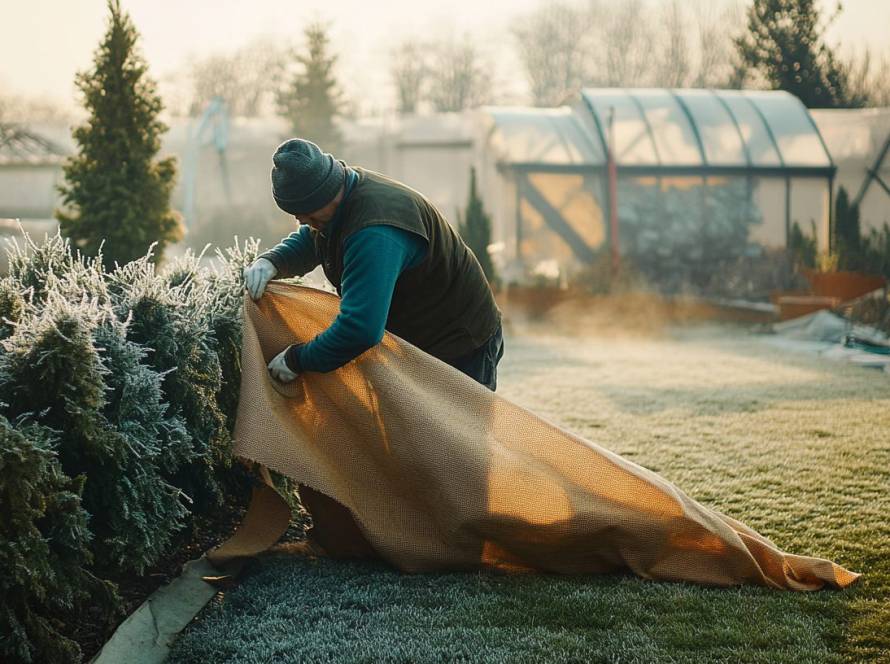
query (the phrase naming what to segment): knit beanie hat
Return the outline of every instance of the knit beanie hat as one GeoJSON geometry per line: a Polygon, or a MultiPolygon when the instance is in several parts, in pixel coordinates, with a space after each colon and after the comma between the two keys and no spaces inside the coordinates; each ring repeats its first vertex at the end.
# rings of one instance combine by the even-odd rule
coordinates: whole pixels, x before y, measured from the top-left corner
{"type": "Polygon", "coordinates": [[[272,158],[273,166],[271,172],[272,192],[275,202],[284,211],[295,215],[311,213],[325,206],[334,199],[345,180],[345,172],[342,163],[329,153],[325,153],[313,142],[293,137],[279,145],[272,158]]]}

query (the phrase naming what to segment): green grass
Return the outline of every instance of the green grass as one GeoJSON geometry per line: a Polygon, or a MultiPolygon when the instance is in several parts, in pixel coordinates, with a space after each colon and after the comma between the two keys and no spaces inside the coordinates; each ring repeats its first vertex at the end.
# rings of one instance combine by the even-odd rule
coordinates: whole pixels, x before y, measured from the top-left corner
{"type": "Polygon", "coordinates": [[[729,331],[699,330],[671,339],[615,339],[508,336],[498,392],[663,475],[699,501],[747,523],[789,552],[830,558],[864,576],[846,591],[786,592],[753,586],[725,589],[683,583],[653,582],[626,575],[577,576],[468,574],[402,575],[379,563],[273,558],[260,562],[241,584],[210,605],[177,642],[170,662],[685,662],[878,662],[890,660],[890,376],[770,347],[758,338],[729,331]]]}

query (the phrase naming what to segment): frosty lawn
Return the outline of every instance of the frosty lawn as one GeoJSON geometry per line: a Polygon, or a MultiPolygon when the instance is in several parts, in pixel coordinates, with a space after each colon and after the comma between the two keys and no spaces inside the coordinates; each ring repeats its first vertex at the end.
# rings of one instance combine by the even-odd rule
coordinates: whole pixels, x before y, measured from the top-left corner
{"type": "Polygon", "coordinates": [[[507,577],[483,574],[401,575],[378,563],[354,563],[272,557],[207,610],[179,641],[170,662],[450,661],[797,662],[879,661],[890,652],[890,638],[883,627],[890,622],[890,435],[890,376],[776,349],[764,338],[729,330],[699,329],[662,339],[621,339],[509,335],[499,378],[499,393],[663,475],[696,499],[745,522],[789,552],[826,557],[864,575],[846,592],[789,593],[754,587],[723,589],[649,581],[622,575],[578,577],[537,576],[507,577]]]}

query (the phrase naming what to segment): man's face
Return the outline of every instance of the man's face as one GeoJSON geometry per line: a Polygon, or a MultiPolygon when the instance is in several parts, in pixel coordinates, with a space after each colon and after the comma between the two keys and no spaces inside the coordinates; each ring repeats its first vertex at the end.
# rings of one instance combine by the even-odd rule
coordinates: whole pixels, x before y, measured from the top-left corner
{"type": "Polygon", "coordinates": [[[308,225],[315,230],[321,230],[333,216],[341,199],[345,188],[341,186],[340,190],[333,200],[323,207],[313,212],[294,216],[299,223],[308,225]]]}

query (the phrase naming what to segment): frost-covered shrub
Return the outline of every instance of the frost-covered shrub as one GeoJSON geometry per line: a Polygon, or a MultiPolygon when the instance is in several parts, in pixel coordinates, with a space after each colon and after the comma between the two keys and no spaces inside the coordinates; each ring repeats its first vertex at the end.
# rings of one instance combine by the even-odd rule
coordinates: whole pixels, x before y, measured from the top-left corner
{"type": "Polygon", "coordinates": [[[84,567],[90,562],[88,515],[80,503],[84,476],[72,479],[63,472],[55,453],[56,437],[49,429],[30,422],[22,422],[16,427],[6,417],[0,416],[0,532],[0,644],[0,660],[30,662],[71,662],[81,659],[78,645],[59,632],[60,623],[88,603],[93,606],[114,606],[116,598],[110,584],[100,581],[84,567]]]}
{"type": "Polygon", "coordinates": [[[136,441],[141,448],[158,447],[156,458],[158,468],[165,477],[172,477],[183,467],[193,462],[194,455],[189,434],[181,417],[167,415],[168,405],[163,399],[161,387],[162,376],[146,364],[147,349],[127,339],[125,325],[112,318],[96,328],[94,338],[99,347],[103,363],[109,370],[105,379],[107,388],[105,405],[103,412],[108,421],[129,439],[136,441]]]}
{"type": "Polygon", "coordinates": [[[204,325],[212,331],[222,374],[222,385],[217,397],[221,410],[225,414],[229,431],[233,428],[239,395],[241,375],[240,353],[242,341],[243,269],[254,261],[259,251],[259,241],[250,238],[241,245],[235,236],[235,246],[216,251],[216,260],[210,270],[199,265],[204,252],[196,256],[190,251],[173,263],[165,273],[169,281],[174,284],[178,281],[193,299],[203,300],[204,325]]]}
{"type": "MultiPolygon", "coordinates": [[[[36,244],[26,234],[24,248],[10,247],[10,274],[0,279],[0,436],[3,445],[0,475],[0,561],[11,572],[0,583],[0,661],[78,661],[77,645],[65,639],[65,622],[90,592],[90,608],[115,609],[113,585],[98,579],[142,572],[169,553],[198,513],[213,513],[226,498],[245,496],[250,476],[240,464],[232,464],[229,451],[239,393],[243,290],[242,271],[258,254],[258,242],[252,239],[218,254],[212,268],[202,265],[203,257],[189,252],[160,275],[148,256],[106,272],[100,258],[83,258],[59,234],[36,244]],[[29,423],[28,433],[8,421],[29,423]],[[36,495],[30,513],[21,506],[36,495]]],[[[284,492],[289,490],[288,480],[277,478],[284,492]]]]}
{"type": "Polygon", "coordinates": [[[36,299],[42,299],[45,293],[48,274],[61,275],[68,271],[73,262],[68,241],[57,234],[51,237],[47,237],[43,243],[35,244],[28,234],[24,234],[25,248],[20,247],[17,240],[13,238],[7,251],[8,255],[9,275],[19,282],[24,289],[31,289],[36,299]]]}
{"type": "Polygon", "coordinates": [[[152,403],[137,403],[139,398],[151,397],[151,386],[139,364],[142,352],[123,338],[123,326],[115,323],[111,309],[93,300],[74,303],[50,290],[40,309],[24,319],[10,338],[3,341],[5,351],[0,358],[0,395],[10,418],[29,413],[35,420],[59,433],[57,447],[63,470],[70,477],[85,475],[83,502],[90,515],[97,563],[103,567],[140,572],[162,555],[175,532],[182,527],[185,512],[178,491],[160,476],[162,434],[177,435],[177,422],[165,423],[163,412],[151,411],[152,403]],[[122,394],[121,387],[129,381],[142,382],[143,392],[109,401],[107,391],[113,396],[122,394]],[[103,348],[96,344],[97,335],[106,342],[103,348]],[[122,375],[129,368],[131,376],[122,375]]]}
{"type": "Polygon", "coordinates": [[[6,338],[13,333],[15,326],[22,317],[24,306],[24,299],[15,280],[7,277],[0,279],[0,339],[6,338]]]}
{"type": "MultiPolygon", "coordinates": [[[[215,351],[221,374],[221,381],[216,396],[218,407],[224,418],[226,432],[233,429],[240,388],[241,372],[240,354],[242,341],[243,269],[254,261],[259,252],[259,242],[252,237],[241,244],[235,236],[235,246],[221,250],[217,248],[216,257],[210,267],[201,264],[207,247],[198,255],[190,250],[170,263],[161,276],[170,288],[176,300],[184,304],[185,309],[195,313],[189,323],[197,325],[202,334],[209,331],[208,341],[215,351]]],[[[228,462],[229,457],[227,452],[223,460],[228,462]]]]}
{"type": "Polygon", "coordinates": [[[215,339],[206,324],[208,303],[199,295],[201,288],[185,286],[172,288],[164,277],[156,273],[154,264],[146,259],[138,259],[118,268],[109,277],[114,309],[118,317],[129,317],[127,338],[148,349],[147,362],[154,370],[163,374],[162,390],[174,416],[181,417],[190,436],[192,462],[170,479],[195,501],[195,510],[207,511],[219,505],[223,498],[216,472],[229,464],[231,438],[225,416],[219,407],[216,394],[222,389],[222,372],[215,348],[215,339]]]}

